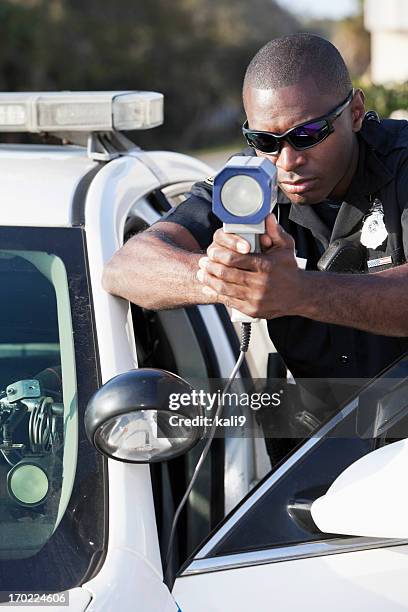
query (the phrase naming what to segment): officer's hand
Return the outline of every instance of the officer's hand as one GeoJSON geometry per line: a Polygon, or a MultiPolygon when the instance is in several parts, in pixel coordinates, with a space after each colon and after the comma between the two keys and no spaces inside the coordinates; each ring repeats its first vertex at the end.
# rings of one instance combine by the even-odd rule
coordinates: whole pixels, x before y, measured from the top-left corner
{"type": "Polygon", "coordinates": [[[237,235],[227,234],[221,229],[215,232],[213,242],[207,250],[207,257],[200,258],[197,279],[203,283],[203,292],[215,301],[254,317],[271,318],[297,313],[297,307],[300,306],[303,287],[302,271],[298,268],[294,251],[294,241],[277,222],[275,217],[272,213],[266,220],[266,232],[260,238],[262,254],[249,254],[249,243],[237,235]]]}

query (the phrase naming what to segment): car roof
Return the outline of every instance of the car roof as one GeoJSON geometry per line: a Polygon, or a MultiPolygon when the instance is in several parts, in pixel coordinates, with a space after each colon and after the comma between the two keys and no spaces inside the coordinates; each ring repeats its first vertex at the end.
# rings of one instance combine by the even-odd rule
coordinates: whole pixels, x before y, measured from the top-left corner
{"type": "Polygon", "coordinates": [[[86,148],[75,146],[28,145],[0,144],[0,180],[2,199],[1,225],[52,226],[70,226],[72,222],[72,209],[76,191],[80,183],[87,174],[98,167],[98,163],[88,158],[86,148]]]}

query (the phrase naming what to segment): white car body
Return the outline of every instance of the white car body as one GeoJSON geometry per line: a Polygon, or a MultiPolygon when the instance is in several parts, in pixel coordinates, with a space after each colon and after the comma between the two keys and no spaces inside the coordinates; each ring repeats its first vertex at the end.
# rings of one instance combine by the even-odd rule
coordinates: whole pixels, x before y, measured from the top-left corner
{"type": "MultiPolygon", "coordinates": [[[[64,610],[108,612],[112,610],[150,612],[228,612],[266,611],[293,612],[300,609],[312,612],[342,612],[346,609],[373,612],[395,612],[408,609],[408,546],[403,541],[360,538],[312,541],[226,554],[212,551],[263,495],[317,444],[317,438],[312,438],[293,454],[236,509],[237,502],[250,487],[245,466],[254,461],[253,440],[242,439],[231,460],[232,467],[241,466],[236,482],[226,493],[226,507],[232,511],[226,520],[198,550],[178,575],[172,593],[164,583],[150,468],[146,465],[136,465],[108,460],[109,523],[106,556],[95,574],[80,585],[70,590],[70,605],[58,609],[64,610]]],[[[127,302],[106,294],[101,285],[102,268],[123,243],[125,222],[132,211],[149,224],[160,217],[146,199],[154,191],[178,184],[184,187],[211,174],[212,170],[193,158],[175,153],[134,151],[101,165],[89,158],[84,148],[74,146],[0,145],[0,180],[2,196],[1,226],[59,228],[82,227],[85,233],[101,379],[102,383],[123,372],[137,367],[134,332],[127,302]]],[[[235,355],[214,307],[199,307],[203,318],[214,339],[214,347],[223,378],[228,376],[235,362],[235,355]]],[[[231,483],[235,472],[230,468],[231,483]]],[[[262,452],[257,460],[263,462],[262,452]]]]}

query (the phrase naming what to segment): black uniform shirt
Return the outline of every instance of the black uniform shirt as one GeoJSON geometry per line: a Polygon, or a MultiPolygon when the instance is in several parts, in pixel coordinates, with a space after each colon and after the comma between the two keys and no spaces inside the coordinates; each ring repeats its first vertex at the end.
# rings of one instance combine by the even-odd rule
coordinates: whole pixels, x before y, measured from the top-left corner
{"type": "MultiPolygon", "coordinates": [[[[355,175],[337,213],[327,212],[327,208],[335,203],[327,201],[317,205],[292,205],[279,189],[277,206],[275,210],[280,224],[294,238],[297,255],[307,259],[307,270],[317,270],[317,262],[331,243],[338,238],[349,236],[359,232],[370,210],[374,198],[379,198],[384,208],[384,220],[389,236],[377,250],[365,249],[365,257],[367,261],[390,255],[393,263],[369,269],[373,272],[404,263],[408,255],[408,122],[387,120],[380,123],[366,120],[359,135],[359,160],[355,175]]],[[[372,378],[408,349],[408,338],[398,338],[373,334],[348,327],[324,323],[297,316],[285,316],[268,320],[269,334],[275,346],[295,378],[372,378]]],[[[194,185],[190,196],[176,208],[168,212],[163,219],[181,224],[191,232],[204,250],[211,244],[214,231],[222,225],[211,209],[212,189],[211,179],[194,185]]],[[[252,150],[246,150],[245,154],[253,154],[252,150]]],[[[407,304],[401,304],[401,308],[407,309],[407,304]]]]}

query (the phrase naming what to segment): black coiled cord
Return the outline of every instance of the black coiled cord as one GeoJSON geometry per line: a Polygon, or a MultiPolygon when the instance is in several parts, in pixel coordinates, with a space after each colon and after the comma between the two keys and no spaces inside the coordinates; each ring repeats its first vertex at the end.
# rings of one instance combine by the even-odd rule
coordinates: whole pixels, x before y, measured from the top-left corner
{"type": "Polygon", "coordinates": [[[55,425],[56,427],[55,418],[52,414],[52,399],[48,397],[42,397],[39,403],[31,412],[29,422],[29,435],[32,452],[45,454],[51,450],[56,434],[55,425]]]}
{"type": "Polygon", "coordinates": [[[245,352],[249,351],[248,350],[249,344],[251,336],[251,323],[249,322],[242,322],[241,325],[241,338],[240,351],[245,352]]]}

